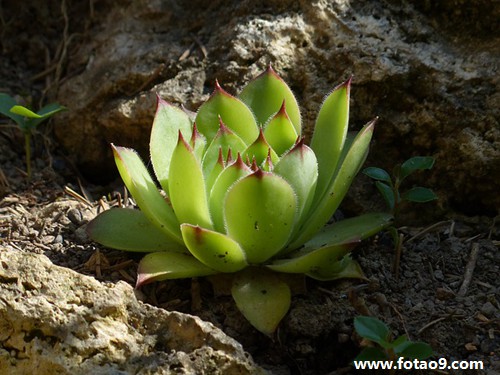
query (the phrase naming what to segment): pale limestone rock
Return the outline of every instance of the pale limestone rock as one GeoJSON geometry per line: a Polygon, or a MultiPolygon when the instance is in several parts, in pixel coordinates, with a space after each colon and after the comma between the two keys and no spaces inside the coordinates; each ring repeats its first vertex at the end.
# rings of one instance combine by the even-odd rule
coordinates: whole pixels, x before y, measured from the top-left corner
{"type": "Polygon", "coordinates": [[[86,374],[265,374],[243,350],[240,344],[209,323],[190,315],[162,310],[137,301],[132,287],[124,282],[113,284],[103,284],[92,278],[52,264],[45,256],[0,248],[0,374],[86,374]]]}

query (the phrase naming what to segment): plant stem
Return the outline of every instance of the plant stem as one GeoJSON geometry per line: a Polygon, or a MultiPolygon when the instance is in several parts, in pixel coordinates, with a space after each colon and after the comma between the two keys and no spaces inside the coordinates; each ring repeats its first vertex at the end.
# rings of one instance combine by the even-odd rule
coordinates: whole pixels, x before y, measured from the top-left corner
{"type": "Polygon", "coordinates": [[[25,146],[26,164],[26,168],[28,179],[31,179],[31,132],[27,131],[29,132],[24,132],[25,138],[25,146]]]}

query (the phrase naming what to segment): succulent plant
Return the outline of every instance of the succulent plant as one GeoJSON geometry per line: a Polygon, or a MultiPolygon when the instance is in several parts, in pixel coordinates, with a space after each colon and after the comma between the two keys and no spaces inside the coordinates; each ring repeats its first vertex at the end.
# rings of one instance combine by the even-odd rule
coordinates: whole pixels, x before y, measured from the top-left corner
{"type": "Polygon", "coordinates": [[[393,218],[390,214],[372,213],[326,225],[340,204],[366,157],[375,121],[371,121],[356,134],[348,133],[350,79],[335,88],[325,100],[319,113],[310,145],[306,145],[301,134],[301,118],[297,101],[287,85],[271,67],[245,86],[238,97],[231,96],[217,82],[213,93],[194,115],[159,99],[150,139],[151,162],[161,191],[136,152],[131,149],[112,145],[116,163],[122,178],[140,209],[114,208],[101,213],[87,226],[91,238],[108,247],[130,251],[149,252],[139,263],[137,286],[159,280],[205,276],[223,273],[232,275],[231,292],[238,308],[254,327],[266,334],[272,334],[290,307],[291,293],[285,274],[302,274],[320,280],[332,280],[343,277],[360,277],[362,273],[358,265],[349,255],[355,244],[388,226],[393,218]]]}

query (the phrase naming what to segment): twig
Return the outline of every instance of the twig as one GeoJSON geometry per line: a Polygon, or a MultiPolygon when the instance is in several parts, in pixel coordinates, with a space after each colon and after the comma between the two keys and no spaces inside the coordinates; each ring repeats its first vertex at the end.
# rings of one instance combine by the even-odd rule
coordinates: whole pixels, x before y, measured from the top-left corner
{"type": "Polygon", "coordinates": [[[464,297],[467,292],[469,285],[470,284],[477,260],[479,251],[479,245],[477,242],[472,244],[472,248],[469,260],[466,266],[463,282],[459,290],[458,296],[464,297]]]}
{"type": "Polygon", "coordinates": [[[420,335],[424,331],[434,325],[448,318],[446,317],[441,317],[439,318],[434,320],[427,324],[418,331],[417,334],[420,335]]]}
{"type": "Polygon", "coordinates": [[[436,223],[424,229],[413,236],[406,241],[408,243],[419,237],[424,234],[445,224],[448,224],[452,221],[442,221],[437,223],[436,223]]]}
{"type": "Polygon", "coordinates": [[[400,233],[395,248],[395,257],[393,265],[393,271],[395,274],[395,279],[399,281],[400,267],[401,256],[402,250],[402,246],[404,238],[404,234],[400,233]]]}
{"type": "Polygon", "coordinates": [[[91,202],[90,202],[84,197],[76,192],[68,186],[65,186],[64,189],[65,193],[71,196],[77,200],[91,207],[93,206],[91,202]]]}

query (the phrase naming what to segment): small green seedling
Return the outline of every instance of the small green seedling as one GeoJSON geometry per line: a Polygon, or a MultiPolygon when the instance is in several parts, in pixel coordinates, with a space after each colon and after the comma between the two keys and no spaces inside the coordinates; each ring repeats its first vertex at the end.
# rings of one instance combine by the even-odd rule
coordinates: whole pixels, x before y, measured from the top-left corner
{"type": "MultiPolygon", "coordinates": [[[[434,192],[430,189],[422,187],[414,187],[402,193],[400,191],[401,183],[411,174],[419,170],[428,170],[433,167],[435,160],[433,157],[416,156],[407,160],[402,164],[395,167],[393,171],[393,179],[385,169],[374,167],[365,168],[362,172],[363,173],[376,181],[375,185],[385,200],[390,212],[396,221],[403,201],[421,203],[429,202],[438,198],[434,192]]],[[[393,225],[386,228],[393,238],[396,255],[393,267],[397,279],[399,276],[399,266],[403,236],[397,231],[399,230],[393,225]]]]}
{"type": "Polygon", "coordinates": [[[375,167],[371,167],[365,168],[362,172],[374,180],[377,188],[385,200],[390,210],[394,217],[398,216],[402,201],[423,203],[438,199],[436,195],[431,189],[420,187],[414,187],[400,194],[400,187],[402,182],[411,174],[419,170],[428,170],[433,167],[435,160],[433,157],[416,156],[409,159],[402,164],[395,167],[393,173],[393,178],[383,169],[375,167]]]}
{"type": "Polygon", "coordinates": [[[66,109],[66,108],[56,103],[52,103],[42,108],[36,113],[25,107],[17,104],[17,102],[10,96],[0,92],[0,113],[16,122],[18,126],[23,133],[25,138],[25,152],[28,178],[31,178],[31,137],[35,128],[41,123],[53,115],[66,109]]]}
{"type": "Polygon", "coordinates": [[[400,336],[393,340],[391,338],[391,333],[387,325],[374,317],[364,316],[359,316],[354,318],[354,327],[357,333],[362,337],[379,346],[373,346],[365,347],[355,359],[357,361],[366,361],[389,360],[394,361],[401,357],[412,359],[418,359],[423,360],[429,358],[433,353],[431,346],[423,342],[416,342],[410,341],[406,335],[400,336]]]}

